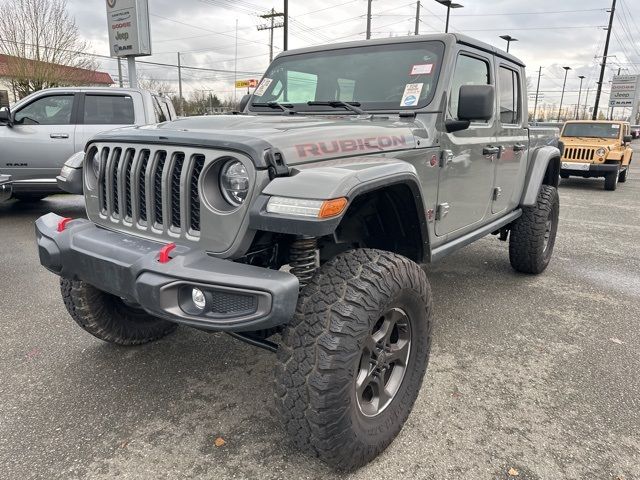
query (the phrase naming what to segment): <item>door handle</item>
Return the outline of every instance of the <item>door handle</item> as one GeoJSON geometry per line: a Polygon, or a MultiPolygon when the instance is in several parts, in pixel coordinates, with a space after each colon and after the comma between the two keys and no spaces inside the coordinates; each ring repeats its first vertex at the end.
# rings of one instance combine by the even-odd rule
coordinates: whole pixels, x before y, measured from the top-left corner
{"type": "Polygon", "coordinates": [[[68,139],[69,137],[69,135],[65,133],[51,133],[50,136],[50,138],[55,139],[68,139]]]}
{"type": "Polygon", "coordinates": [[[520,151],[522,151],[526,149],[526,145],[524,144],[515,144],[513,147],[513,149],[515,152],[520,151]]]}
{"type": "Polygon", "coordinates": [[[498,155],[501,151],[501,147],[499,146],[485,146],[483,149],[483,155],[488,156],[498,155]]]}

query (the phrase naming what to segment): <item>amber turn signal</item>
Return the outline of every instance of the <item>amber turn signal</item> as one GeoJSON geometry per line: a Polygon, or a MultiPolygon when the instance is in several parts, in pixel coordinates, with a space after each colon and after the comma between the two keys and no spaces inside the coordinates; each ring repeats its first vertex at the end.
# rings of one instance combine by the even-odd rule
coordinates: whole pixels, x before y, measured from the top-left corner
{"type": "Polygon", "coordinates": [[[317,218],[330,218],[341,214],[344,210],[347,205],[348,201],[345,197],[329,200],[324,201],[317,218]]]}

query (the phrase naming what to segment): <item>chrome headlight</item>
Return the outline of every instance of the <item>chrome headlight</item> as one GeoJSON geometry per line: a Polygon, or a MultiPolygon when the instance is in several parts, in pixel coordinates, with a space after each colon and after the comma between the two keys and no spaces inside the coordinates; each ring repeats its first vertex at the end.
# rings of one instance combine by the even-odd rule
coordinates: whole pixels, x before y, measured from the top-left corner
{"type": "Polygon", "coordinates": [[[220,178],[219,180],[221,193],[227,202],[236,207],[241,205],[245,201],[248,194],[250,179],[246,168],[239,160],[228,160],[223,166],[220,171],[220,178]]]}
{"type": "Polygon", "coordinates": [[[596,150],[596,155],[600,156],[598,157],[603,157],[606,155],[607,151],[604,147],[601,147],[596,150]]]}

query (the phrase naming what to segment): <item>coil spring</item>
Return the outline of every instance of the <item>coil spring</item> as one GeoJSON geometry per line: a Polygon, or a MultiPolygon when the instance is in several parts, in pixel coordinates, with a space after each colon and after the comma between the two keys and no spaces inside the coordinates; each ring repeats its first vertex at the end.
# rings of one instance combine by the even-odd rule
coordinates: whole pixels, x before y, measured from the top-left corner
{"type": "Polygon", "coordinates": [[[301,288],[308,284],[317,270],[316,254],[317,246],[317,239],[313,237],[298,237],[292,244],[290,250],[290,261],[291,271],[299,280],[301,288]]]}

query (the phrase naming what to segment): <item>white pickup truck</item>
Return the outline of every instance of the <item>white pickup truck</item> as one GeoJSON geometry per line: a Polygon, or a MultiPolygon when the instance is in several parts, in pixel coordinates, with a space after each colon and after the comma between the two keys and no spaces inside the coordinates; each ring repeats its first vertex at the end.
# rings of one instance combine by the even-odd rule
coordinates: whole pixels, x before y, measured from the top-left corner
{"type": "Polygon", "coordinates": [[[86,143],[96,134],[123,126],[153,124],[176,119],[176,112],[170,100],[147,90],[112,88],[56,88],[35,92],[15,104],[11,109],[0,109],[0,174],[11,175],[12,198],[34,201],[61,191],[56,180],[65,161],[75,153],[83,151],[86,143]]]}

